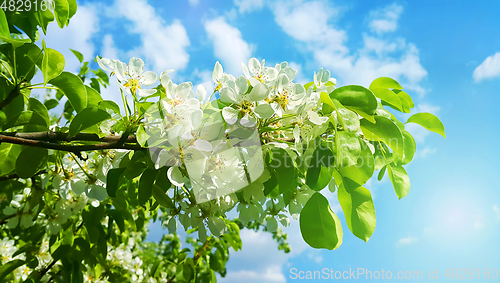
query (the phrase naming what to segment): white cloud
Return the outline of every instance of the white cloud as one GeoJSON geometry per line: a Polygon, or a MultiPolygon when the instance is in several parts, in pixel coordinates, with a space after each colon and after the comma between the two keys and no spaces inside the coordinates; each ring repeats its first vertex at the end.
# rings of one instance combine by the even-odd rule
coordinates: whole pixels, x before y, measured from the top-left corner
{"type": "Polygon", "coordinates": [[[493,212],[495,213],[497,221],[498,220],[500,220],[500,207],[496,205],[494,205],[493,208],[493,212]]]}
{"type": "Polygon", "coordinates": [[[250,12],[261,9],[264,5],[264,0],[234,0],[234,4],[239,8],[239,12],[241,13],[250,12]]]}
{"type": "Polygon", "coordinates": [[[416,158],[421,158],[423,159],[430,155],[434,155],[432,154],[436,153],[436,149],[434,148],[429,147],[425,147],[421,150],[420,150],[417,148],[415,155],[416,158]]]}
{"type": "Polygon", "coordinates": [[[197,6],[199,4],[199,0],[189,0],[189,4],[192,6],[197,6]]]}
{"type": "MultiPolygon", "coordinates": [[[[368,86],[375,78],[383,76],[389,76],[399,81],[408,89],[416,91],[422,95],[425,91],[421,86],[420,82],[428,73],[420,63],[419,50],[413,43],[407,43],[403,38],[392,38],[384,40],[375,36],[364,35],[364,45],[359,49],[351,50],[346,46],[347,36],[345,31],[334,27],[333,22],[340,17],[339,11],[320,1],[307,1],[297,0],[292,3],[282,1],[277,3],[273,8],[275,20],[287,34],[301,43],[305,52],[310,52],[318,65],[328,68],[338,80],[340,85],[357,84],[368,86]]],[[[386,18],[391,19],[396,23],[398,16],[403,9],[396,5],[385,8],[372,13],[371,17],[385,11],[386,18]]]]}
{"type": "Polygon", "coordinates": [[[242,73],[241,66],[242,62],[246,64],[250,58],[254,47],[243,40],[241,32],[236,28],[230,25],[221,17],[216,19],[205,22],[204,26],[209,38],[213,43],[214,53],[215,57],[221,60],[225,72],[230,73],[234,75],[242,73]]]}
{"type": "Polygon", "coordinates": [[[369,26],[371,30],[379,34],[387,32],[391,32],[397,30],[397,21],[400,15],[403,11],[403,7],[397,4],[393,4],[383,8],[374,10],[375,11],[370,12],[370,19],[369,26]]]}
{"type": "Polygon", "coordinates": [[[146,0],[116,0],[115,5],[110,7],[111,10],[106,14],[124,18],[134,23],[128,27],[130,34],[139,34],[141,39],[141,45],[134,50],[130,51],[129,57],[141,57],[145,62],[151,66],[153,70],[159,73],[167,69],[183,70],[189,62],[189,55],[185,49],[190,45],[190,42],[186,30],[179,20],[174,18],[169,26],[161,16],[156,13],[155,8],[148,4],[146,0]]]}
{"type": "Polygon", "coordinates": [[[493,55],[488,57],[474,70],[473,74],[473,78],[475,82],[479,82],[485,79],[492,78],[500,76],[500,52],[498,52],[493,55]]]}
{"type": "Polygon", "coordinates": [[[106,34],[103,39],[103,45],[101,51],[102,54],[100,54],[101,57],[110,58],[117,58],[119,57],[118,53],[118,49],[116,47],[113,38],[114,37],[110,34],[106,34]]]}
{"type": "Polygon", "coordinates": [[[408,245],[418,242],[418,238],[409,236],[407,237],[401,238],[397,243],[401,245],[408,245]]]}
{"type": "Polygon", "coordinates": [[[65,58],[65,70],[73,72],[78,72],[81,64],[69,49],[73,49],[82,53],[86,60],[94,61],[93,60],[95,49],[94,45],[91,40],[94,34],[99,31],[99,19],[96,14],[94,5],[88,4],[90,5],[79,5],[78,11],[73,18],[71,18],[68,26],[62,29],[55,23],[49,24],[47,31],[47,36],[43,37],[46,41],[47,47],[55,49],[63,54],[65,58]]]}

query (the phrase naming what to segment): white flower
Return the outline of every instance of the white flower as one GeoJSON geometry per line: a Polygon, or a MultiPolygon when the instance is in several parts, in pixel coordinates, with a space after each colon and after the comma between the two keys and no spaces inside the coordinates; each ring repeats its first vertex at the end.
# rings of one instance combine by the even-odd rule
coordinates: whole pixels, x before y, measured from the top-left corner
{"type": "Polygon", "coordinates": [[[157,76],[154,72],[150,71],[144,72],[144,64],[143,60],[139,58],[134,57],[129,60],[128,65],[120,61],[116,61],[114,69],[121,88],[128,93],[132,93],[140,96],[141,97],[147,97],[157,92],[153,89],[142,89],[141,86],[147,86],[151,85],[156,82],[157,76]]]}
{"type": "Polygon", "coordinates": [[[266,84],[258,82],[255,84],[250,93],[246,94],[249,86],[247,80],[244,76],[240,76],[233,82],[228,83],[228,86],[221,89],[220,93],[221,93],[220,97],[221,101],[232,104],[233,107],[224,107],[222,113],[224,120],[229,124],[235,124],[239,117],[241,118],[240,124],[247,127],[252,127],[256,125],[257,120],[253,112],[267,116],[269,115],[269,109],[263,108],[261,107],[257,112],[256,110],[257,102],[265,100],[268,96],[269,90],[266,84]]]}
{"type": "Polygon", "coordinates": [[[271,97],[270,103],[277,115],[281,117],[287,111],[293,111],[302,104],[306,94],[304,87],[300,84],[293,83],[285,73],[281,73],[276,80],[276,86],[273,93],[271,97]]]}
{"type": "Polygon", "coordinates": [[[221,64],[217,61],[214,67],[213,73],[212,74],[212,78],[213,82],[217,84],[215,88],[215,91],[219,91],[222,87],[227,86],[228,81],[235,81],[235,79],[232,75],[224,73],[221,64]]]}
{"type": "Polygon", "coordinates": [[[264,67],[265,61],[263,59],[261,63],[255,58],[251,58],[248,63],[248,67],[243,63],[241,63],[243,71],[245,75],[249,80],[251,85],[254,86],[259,82],[264,83],[268,83],[275,80],[278,74],[278,72],[275,68],[271,67],[264,67]]]}

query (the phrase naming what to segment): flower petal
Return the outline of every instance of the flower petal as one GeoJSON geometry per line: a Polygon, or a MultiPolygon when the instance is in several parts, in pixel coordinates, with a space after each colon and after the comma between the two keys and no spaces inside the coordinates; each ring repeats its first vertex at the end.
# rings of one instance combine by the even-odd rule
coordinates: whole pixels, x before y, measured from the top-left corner
{"type": "Polygon", "coordinates": [[[259,83],[255,85],[251,91],[247,96],[249,100],[254,101],[259,101],[263,100],[268,97],[269,91],[268,86],[262,83],[259,83]]]}
{"type": "Polygon", "coordinates": [[[202,104],[204,100],[205,100],[207,92],[205,87],[201,84],[200,83],[197,87],[197,90],[196,95],[198,99],[202,104]]]}
{"type": "Polygon", "coordinates": [[[259,73],[261,69],[261,65],[259,61],[255,58],[251,58],[248,63],[248,67],[250,71],[253,75],[255,75],[259,73]]]}
{"type": "Polygon", "coordinates": [[[114,70],[117,78],[120,81],[124,81],[128,80],[126,78],[127,65],[124,63],[120,61],[116,61],[114,70]]]}
{"type": "Polygon", "coordinates": [[[230,107],[224,107],[222,111],[222,115],[224,119],[227,123],[232,125],[233,124],[238,120],[238,113],[240,112],[230,107]]]}
{"type": "Polygon", "coordinates": [[[239,76],[236,80],[235,85],[236,83],[236,92],[239,94],[246,94],[246,93],[248,89],[248,82],[246,77],[244,76],[239,76]]]}
{"type": "Polygon", "coordinates": [[[267,119],[269,118],[275,113],[273,109],[269,104],[265,103],[258,105],[254,110],[255,113],[259,115],[261,119],[267,119]]]}
{"type": "Polygon", "coordinates": [[[257,123],[257,119],[255,117],[251,116],[247,113],[246,114],[240,121],[240,124],[247,127],[255,127],[257,123]]]}
{"type": "Polygon", "coordinates": [[[173,71],[174,70],[169,70],[162,72],[160,75],[160,81],[162,85],[166,88],[168,83],[171,82],[171,77],[167,74],[169,73],[173,71]]]}
{"type": "Polygon", "coordinates": [[[106,71],[113,71],[115,64],[115,60],[110,59],[106,58],[100,58],[98,55],[96,58],[97,62],[101,69],[102,69],[106,71]]]}
{"type": "Polygon", "coordinates": [[[214,83],[217,83],[218,80],[220,80],[221,76],[223,73],[223,69],[218,60],[215,64],[215,66],[212,74],[212,78],[214,83]]]}
{"type": "Polygon", "coordinates": [[[229,87],[225,87],[220,90],[220,98],[222,102],[231,103],[238,103],[238,99],[237,99],[235,91],[231,88],[229,87]]]}
{"type": "Polygon", "coordinates": [[[144,71],[144,62],[142,59],[134,57],[133,57],[129,60],[128,69],[129,76],[134,77],[140,76],[144,71]]]}
{"type": "Polygon", "coordinates": [[[147,72],[145,72],[141,77],[141,84],[147,86],[151,85],[156,82],[157,78],[157,76],[155,72],[149,71],[147,72]]]}
{"type": "Polygon", "coordinates": [[[138,95],[141,97],[147,97],[152,95],[156,93],[158,91],[155,89],[139,89],[139,88],[136,90],[138,95]]]}
{"type": "Polygon", "coordinates": [[[167,174],[168,179],[170,180],[172,184],[178,187],[180,187],[184,185],[184,178],[181,172],[177,166],[173,166],[168,169],[167,174]]]}
{"type": "Polygon", "coordinates": [[[320,117],[316,112],[312,111],[307,111],[308,116],[310,121],[313,123],[317,125],[321,125],[327,121],[328,121],[328,117],[320,117]]]}

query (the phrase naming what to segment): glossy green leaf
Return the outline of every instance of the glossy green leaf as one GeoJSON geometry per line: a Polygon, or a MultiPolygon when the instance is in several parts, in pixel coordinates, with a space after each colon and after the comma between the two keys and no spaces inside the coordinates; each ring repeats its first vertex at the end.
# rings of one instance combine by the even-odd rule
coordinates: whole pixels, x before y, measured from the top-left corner
{"type": "Polygon", "coordinates": [[[399,156],[403,156],[404,151],[403,136],[398,126],[394,122],[387,118],[379,116],[375,116],[376,123],[374,124],[370,122],[365,119],[360,120],[361,129],[364,135],[368,140],[377,141],[382,141],[395,151],[399,156]]]}
{"type": "Polygon", "coordinates": [[[14,144],[5,143],[1,143],[0,146],[0,156],[3,158],[0,158],[0,176],[8,174],[14,170],[17,158],[22,150],[22,146],[14,144]]]}
{"type": "Polygon", "coordinates": [[[344,167],[353,166],[357,164],[357,160],[360,155],[361,151],[361,146],[358,138],[355,133],[342,131],[337,131],[335,138],[335,151],[337,156],[338,162],[338,167],[344,167]]]}
{"type": "Polygon", "coordinates": [[[84,58],[84,56],[78,51],[71,49],[70,50],[77,58],[80,62],[81,63],[83,62],[84,58]]]}
{"type": "Polygon", "coordinates": [[[408,193],[410,189],[410,181],[406,171],[401,165],[397,165],[392,164],[388,165],[387,164],[388,173],[389,177],[397,195],[399,199],[405,197],[408,193]]]}
{"type": "Polygon", "coordinates": [[[87,107],[95,107],[99,106],[99,103],[103,100],[100,94],[93,88],[89,86],[85,85],[87,94],[87,107]]]}
{"type": "Polygon", "coordinates": [[[40,126],[46,130],[48,129],[48,125],[46,119],[36,112],[29,110],[20,113],[9,120],[3,125],[3,130],[18,126],[25,126],[27,125],[40,126]]]}
{"type": "Polygon", "coordinates": [[[69,18],[72,18],[75,14],[77,10],[77,1],[75,0],[67,0],[69,7],[69,18]]]}
{"type": "Polygon", "coordinates": [[[408,163],[411,162],[414,156],[416,149],[416,144],[414,139],[411,134],[406,131],[402,131],[404,140],[404,154],[403,165],[408,163]]]}
{"type": "Polygon", "coordinates": [[[340,220],[331,209],[327,200],[321,193],[315,192],[309,199],[301,211],[299,221],[301,233],[305,242],[315,249],[323,248],[331,250],[338,248],[342,243],[343,237],[343,233],[340,220]]]}
{"type": "MultiPolygon", "coordinates": [[[[2,280],[7,276],[13,273],[15,269],[25,264],[27,262],[24,260],[17,259],[15,260],[9,261],[4,264],[1,266],[0,267],[0,280],[2,280]]],[[[0,11],[3,11],[1,8],[0,11]]]]}
{"type": "Polygon", "coordinates": [[[445,134],[445,130],[444,126],[440,120],[434,115],[429,113],[423,112],[424,113],[419,113],[415,114],[408,119],[406,123],[415,123],[420,125],[430,131],[435,132],[441,135],[446,138],[445,134]]]}
{"type": "Polygon", "coordinates": [[[335,157],[332,152],[327,146],[326,142],[322,142],[321,144],[317,146],[311,158],[307,172],[306,177],[306,183],[312,190],[319,191],[326,187],[331,180],[334,168],[333,168],[335,161],[335,157]]]}
{"type": "Polygon", "coordinates": [[[399,109],[400,111],[404,110],[402,108],[402,103],[400,98],[396,93],[389,89],[385,88],[379,88],[370,88],[375,95],[375,96],[399,109]]]}
{"type": "Polygon", "coordinates": [[[120,181],[122,177],[123,172],[126,170],[126,166],[121,168],[114,168],[109,170],[106,176],[106,181],[107,185],[106,186],[107,192],[110,197],[116,197],[116,192],[119,187],[120,181]]]}
{"type": "Polygon", "coordinates": [[[79,77],[69,72],[64,71],[57,77],[51,80],[49,83],[59,88],[60,91],[66,96],[77,113],[81,111],[87,107],[87,92],[85,87],[83,83],[79,77]]]}
{"type": "Polygon", "coordinates": [[[54,13],[55,17],[56,20],[60,28],[62,28],[67,24],[69,17],[69,7],[68,0],[53,0],[55,5],[54,13]]]}
{"type": "Polygon", "coordinates": [[[45,165],[48,157],[48,150],[44,148],[32,147],[25,147],[21,152],[18,157],[16,161],[15,167],[16,173],[19,177],[24,178],[29,178],[35,174],[38,170],[40,168],[45,165]]]}
{"type": "Polygon", "coordinates": [[[7,19],[5,13],[3,9],[0,9],[0,40],[11,43],[15,48],[17,48],[22,45],[32,41],[29,39],[16,39],[11,37],[7,19]]]}
{"type": "Polygon", "coordinates": [[[58,106],[59,104],[58,100],[56,99],[49,99],[44,102],[44,104],[48,110],[50,110],[58,106]]]}
{"type": "Polygon", "coordinates": [[[173,202],[170,198],[157,184],[153,184],[152,187],[152,195],[161,206],[172,209],[176,207],[175,206],[173,202]]]}
{"type": "Polygon", "coordinates": [[[403,89],[403,88],[398,82],[391,78],[387,77],[380,77],[376,79],[370,84],[370,89],[379,88],[398,89],[403,89]]]}
{"type": "Polygon", "coordinates": [[[338,199],[345,215],[346,221],[349,228],[354,235],[366,242],[375,230],[376,223],[376,219],[374,206],[370,191],[348,178],[342,178],[342,182],[338,188],[338,199]]]}
{"type": "Polygon", "coordinates": [[[295,178],[296,175],[295,170],[295,166],[292,159],[289,155],[284,149],[280,148],[275,148],[271,150],[272,154],[272,160],[269,165],[276,173],[277,180],[279,185],[279,189],[280,193],[285,192],[292,188],[296,181],[295,178]]]}
{"type": "Polygon", "coordinates": [[[120,107],[113,101],[108,100],[104,100],[99,102],[99,107],[102,109],[106,110],[108,109],[112,111],[117,114],[120,114],[120,107]]]}
{"type": "Polygon", "coordinates": [[[45,43],[43,41],[43,53],[42,66],[41,70],[44,78],[44,86],[51,80],[59,76],[63,72],[65,65],[65,59],[63,55],[57,51],[53,49],[45,47],[45,43]]]}
{"type": "Polygon", "coordinates": [[[111,118],[110,114],[103,110],[97,107],[90,107],[92,108],[87,108],[77,114],[71,123],[69,127],[69,132],[70,136],[74,136],[80,132],[84,130],[100,123],[101,122],[111,118]]]}
{"type": "Polygon", "coordinates": [[[358,110],[363,112],[369,115],[373,115],[377,107],[377,101],[375,95],[368,89],[361,86],[355,85],[351,85],[345,86],[335,89],[332,93],[329,94],[332,99],[337,99],[341,104],[350,109],[354,110],[358,110]]]}
{"type": "Polygon", "coordinates": [[[140,179],[139,184],[138,193],[138,197],[139,205],[144,205],[151,197],[152,196],[153,184],[155,180],[157,175],[157,171],[153,169],[146,169],[143,173],[140,179]]]}
{"type": "Polygon", "coordinates": [[[41,116],[46,122],[46,123],[47,128],[50,124],[50,119],[47,107],[38,100],[38,99],[30,97],[28,101],[28,110],[34,111],[35,112],[41,116]]]}
{"type": "Polygon", "coordinates": [[[346,167],[342,167],[338,169],[341,175],[350,179],[361,185],[365,184],[369,179],[373,176],[375,163],[373,155],[367,144],[363,140],[358,137],[358,141],[360,146],[360,152],[358,156],[356,156],[356,164],[346,167]]]}

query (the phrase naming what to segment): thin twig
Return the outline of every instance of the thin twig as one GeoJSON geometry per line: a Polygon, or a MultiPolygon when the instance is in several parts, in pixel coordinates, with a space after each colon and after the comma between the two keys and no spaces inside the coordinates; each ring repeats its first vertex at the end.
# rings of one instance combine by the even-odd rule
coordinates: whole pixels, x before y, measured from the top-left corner
{"type": "MultiPolygon", "coordinates": [[[[19,133],[15,132],[6,132],[0,133],[0,135],[10,136],[14,137],[51,142],[59,142],[63,141],[67,142],[74,141],[90,141],[111,142],[115,142],[121,139],[123,136],[113,136],[111,135],[103,137],[99,137],[98,135],[89,133],[80,133],[72,137],[67,133],[48,131],[44,132],[19,133]]],[[[136,137],[130,134],[125,140],[126,143],[137,143],[136,137]]]]}
{"type": "Polygon", "coordinates": [[[0,143],[3,142],[28,146],[44,148],[63,151],[77,153],[84,151],[88,151],[110,149],[143,150],[147,150],[147,148],[144,148],[139,145],[123,144],[119,144],[120,140],[113,142],[96,144],[88,145],[71,145],[55,143],[48,142],[40,140],[36,140],[23,138],[9,136],[0,134],[0,143]]]}

